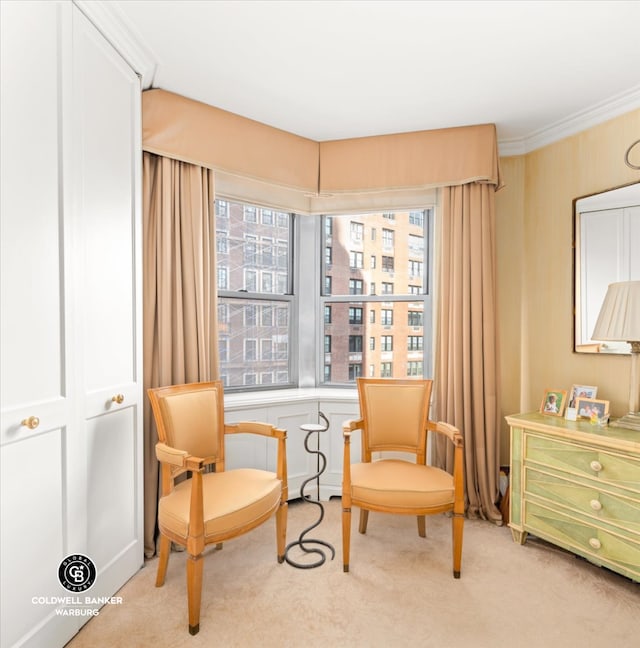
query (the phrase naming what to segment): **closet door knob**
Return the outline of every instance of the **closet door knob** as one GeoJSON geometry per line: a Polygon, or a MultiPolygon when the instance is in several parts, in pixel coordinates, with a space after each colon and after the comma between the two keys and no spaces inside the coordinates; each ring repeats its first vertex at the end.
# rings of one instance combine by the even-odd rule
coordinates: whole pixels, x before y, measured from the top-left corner
{"type": "Polygon", "coordinates": [[[600,462],[593,460],[590,464],[591,469],[595,471],[596,472],[598,472],[602,470],[602,465],[600,462]]]}
{"type": "Polygon", "coordinates": [[[116,394],[118,395],[114,395],[111,400],[116,403],[119,404],[121,404],[124,400],[124,395],[122,394],[116,394]]]}
{"type": "Polygon", "coordinates": [[[40,422],[39,418],[34,416],[31,416],[21,421],[21,425],[27,427],[32,430],[37,428],[40,422]]]}

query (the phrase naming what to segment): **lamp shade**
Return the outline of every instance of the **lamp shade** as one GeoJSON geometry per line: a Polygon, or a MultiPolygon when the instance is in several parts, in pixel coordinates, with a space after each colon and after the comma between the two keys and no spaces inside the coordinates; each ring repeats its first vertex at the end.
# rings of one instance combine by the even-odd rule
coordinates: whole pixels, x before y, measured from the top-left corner
{"type": "Polygon", "coordinates": [[[635,342],[640,341],[640,281],[617,282],[609,285],[594,330],[592,338],[596,340],[604,340],[635,342]]]}

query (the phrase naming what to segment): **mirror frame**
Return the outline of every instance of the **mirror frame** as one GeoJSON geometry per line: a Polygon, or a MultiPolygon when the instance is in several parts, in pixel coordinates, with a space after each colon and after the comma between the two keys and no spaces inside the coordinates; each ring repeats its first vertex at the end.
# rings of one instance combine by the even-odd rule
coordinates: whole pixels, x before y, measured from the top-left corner
{"type": "Polygon", "coordinates": [[[577,210],[577,205],[579,201],[636,185],[640,188],[640,181],[633,181],[628,183],[581,196],[574,198],[572,202],[572,214],[573,218],[572,227],[572,333],[572,353],[588,354],[588,355],[601,353],[608,356],[615,355],[628,355],[630,351],[626,352],[620,351],[592,351],[585,349],[578,350],[578,333],[581,305],[579,302],[579,294],[578,287],[580,280],[578,274],[580,271],[580,260],[578,256],[580,252],[579,231],[579,216],[577,210]]]}

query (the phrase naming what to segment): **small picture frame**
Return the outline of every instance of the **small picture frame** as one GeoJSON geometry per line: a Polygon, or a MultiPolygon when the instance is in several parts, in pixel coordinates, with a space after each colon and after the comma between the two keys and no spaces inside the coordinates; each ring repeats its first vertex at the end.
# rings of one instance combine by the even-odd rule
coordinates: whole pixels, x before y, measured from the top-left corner
{"type": "Polygon", "coordinates": [[[540,412],[547,415],[562,416],[567,399],[567,390],[551,389],[546,389],[544,395],[540,408],[540,412]]]}
{"type": "Polygon", "coordinates": [[[567,405],[569,407],[576,408],[576,398],[588,398],[592,399],[596,398],[598,388],[596,386],[592,386],[578,385],[574,384],[571,389],[567,405]]]}
{"type": "Polygon", "coordinates": [[[605,400],[599,400],[591,398],[576,397],[576,407],[579,418],[585,418],[590,419],[595,416],[598,419],[603,419],[609,416],[609,406],[610,402],[605,400]]]}

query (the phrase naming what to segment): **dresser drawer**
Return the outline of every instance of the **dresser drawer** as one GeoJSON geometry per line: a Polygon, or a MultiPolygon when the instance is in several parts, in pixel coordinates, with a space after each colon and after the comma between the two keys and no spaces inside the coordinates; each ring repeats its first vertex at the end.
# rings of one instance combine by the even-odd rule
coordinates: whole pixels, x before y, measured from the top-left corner
{"type": "Polygon", "coordinates": [[[603,488],[601,484],[579,482],[573,479],[526,467],[524,482],[525,498],[531,496],[544,499],[552,506],[559,506],[592,519],[594,524],[605,523],[637,535],[640,543],[640,495],[634,498],[627,492],[603,488]]]}
{"type": "Polygon", "coordinates": [[[560,440],[525,432],[525,465],[532,465],[553,468],[571,475],[586,477],[595,480],[599,483],[611,485],[635,493],[640,493],[640,458],[622,455],[602,450],[597,447],[582,445],[578,443],[570,443],[560,440]]]}
{"type": "Polygon", "coordinates": [[[526,500],[524,510],[524,526],[527,531],[544,539],[581,555],[596,564],[608,567],[629,577],[636,581],[640,581],[640,542],[596,526],[581,518],[526,500]]]}

